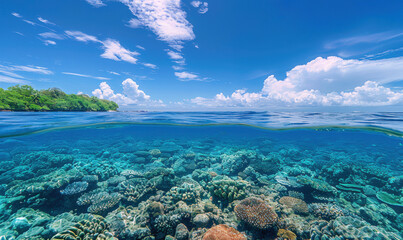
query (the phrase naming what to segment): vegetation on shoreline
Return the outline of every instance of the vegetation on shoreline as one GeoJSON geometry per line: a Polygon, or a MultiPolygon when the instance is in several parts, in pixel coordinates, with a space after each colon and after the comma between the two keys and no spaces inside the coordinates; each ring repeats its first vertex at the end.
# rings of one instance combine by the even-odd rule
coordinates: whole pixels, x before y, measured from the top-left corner
{"type": "Polygon", "coordinates": [[[117,110],[118,106],[115,102],[85,95],[69,94],[64,93],[62,90],[55,88],[44,90],[36,90],[28,85],[19,86],[21,85],[17,85],[8,88],[7,90],[0,88],[0,110],[21,111],[102,111],[117,110]]]}

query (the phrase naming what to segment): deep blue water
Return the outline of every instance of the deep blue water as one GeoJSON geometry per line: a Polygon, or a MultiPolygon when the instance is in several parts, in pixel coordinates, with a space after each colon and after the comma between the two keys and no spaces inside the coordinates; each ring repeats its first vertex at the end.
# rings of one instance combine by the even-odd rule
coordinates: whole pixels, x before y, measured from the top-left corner
{"type": "MultiPolygon", "coordinates": [[[[0,239],[60,239],[64,232],[80,221],[105,222],[105,228],[100,230],[99,234],[120,239],[161,239],[178,233],[177,226],[182,223],[190,231],[188,239],[197,239],[214,226],[222,223],[234,228],[249,239],[276,239],[279,228],[291,231],[300,239],[402,239],[403,224],[403,113],[300,113],[232,112],[166,113],[155,112],[119,112],[115,113],[0,113],[0,172],[0,239]],[[242,218],[235,208],[249,198],[259,198],[277,215],[276,222],[262,229],[242,218]],[[286,201],[287,198],[302,201],[306,209],[297,209],[286,201]],[[91,195],[93,199],[84,205],[80,200],[91,195]],[[150,206],[162,206],[150,214],[150,206]],[[207,219],[205,223],[200,222],[203,217],[207,219]]],[[[257,211],[258,216],[265,214],[257,211]]]]}

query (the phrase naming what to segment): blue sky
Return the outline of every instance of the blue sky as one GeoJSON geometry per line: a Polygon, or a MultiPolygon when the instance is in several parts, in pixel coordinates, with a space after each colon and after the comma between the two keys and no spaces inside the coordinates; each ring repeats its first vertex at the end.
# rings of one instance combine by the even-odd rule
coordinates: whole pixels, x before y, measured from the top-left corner
{"type": "Polygon", "coordinates": [[[6,0],[0,2],[0,52],[0,87],[5,88],[17,84],[29,84],[39,89],[57,87],[69,93],[82,93],[116,101],[124,109],[159,109],[182,110],[217,109],[327,109],[345,107],[383,108],[392,107],[398,110],[403,106],[403,1],[393,0],[385,2],[369,0],[341,1],[225,0],[216,1],[160,0],[80,0],[64,1],[40,0],[34,1],[6,0]]]}

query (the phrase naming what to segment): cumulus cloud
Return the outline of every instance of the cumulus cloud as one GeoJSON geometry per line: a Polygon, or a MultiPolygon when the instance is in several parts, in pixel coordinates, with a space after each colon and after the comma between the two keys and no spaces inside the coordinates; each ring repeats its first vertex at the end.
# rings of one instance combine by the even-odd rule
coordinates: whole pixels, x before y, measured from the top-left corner
{"type": "Polygon", "coordinates": [[[123,93],[115,93],[112,89],[106,82],[102,82],[99,86],[99,88],[94,90],[92,93],[95,96],[101,99],[105,99],[114,101],[121,106],[131,105],[144,106],[153,106],[162,105],[162,101],[151,100],[149,95],[148,95],[143,91],[139,89],[139,85],[134,81],[129,78],[122,82],[123,93]]]}
{"type": "Polygon", "coordinates": [[[51,25],[55,25],[55,23],[51,22],[50,21],[40,17],[38,17],[38,20],[43,23],[51,25]]]}
{"type": "Polygon", "coordinates": [[[103,0],[86,0],[88,3],[95,7],[101,7],[106,5],[101,1],[103,0]]]}
{"type": "Polygon", "coordinates": [[[208,10],[208,3],[206,2],[196,1],[192,1],[191,4],[193,7],[198,8],[198,12],[202,14],[206,13],[208,10]]]}
{"type": "Polygon", "coordinates": [[[89,75],[76,73],[68,72],[62,72],[62,74],[76,76],[87,78],[91,78],[99,80],[110,80],[110,78],[102,77],[97,77],[89,75]]]}
{"type": "Polygon", "coordinates": [[[193,40],[195,37],[192,24],[190,24],[186,18],[186,12],[181,9],[181,0],[119,0],[123,3],[128,6],[132,13],[140,24],[147,27],[157,35],[159,39],[170,43],[175,42],[179,42],[189,40],[193,40]]]}
{"type": "Polygon", "coordinates": [[[378,60],[345,60],[338,57],[333,57],[323,58],[319,57],[314,60],[302,65],[297,66],[288,72],[285,79],[279,80],[272,75],[265,80],[261,91],[256,93],[238,90],[228,96],[221,93],[210,99],[199,97],[190,100],[198,105],[211,106],[240,106],[246,107],[287,106],[377,106],[403,104],[403,92],[399,91],[395,91],[382,85],[403,79],[403,69],[399,66],[403,66],[403,58],[394,58],[378,60]]]}

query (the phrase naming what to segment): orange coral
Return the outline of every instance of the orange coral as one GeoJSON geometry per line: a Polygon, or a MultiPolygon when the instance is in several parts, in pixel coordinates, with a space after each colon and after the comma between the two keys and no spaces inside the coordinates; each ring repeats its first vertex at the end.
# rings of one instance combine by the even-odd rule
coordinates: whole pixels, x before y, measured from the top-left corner
{"type": "Polygon", "coordinates": [[[235,208],[235,211],[237,218],[246,223],[252,227],[260,229],[268,229],[274,227],[278,220],[278,217],[275,211],[274,211],[262,200],[258,198],[253,197],[249,197],[241,201],[235,208]]]}
{"type": "Polygon", "coordinates": [[[245,236],[235,229],[224,224],[220,224],[211,228],[204,234],[203,239],[204,240],[244,240],[248,239],[245,236]]]}
{"type": "Polygon", "coordinates": [[[308,213],[308,205],[302,200],[297,198],[285,196],[285,197],[280,198],[279,202],[284,205],[291,208],[296,212],[301,213],[308,213]]]}
{"type": "Polygon", "coordinates": [[[284,229],[279,229],[279,230],[277,234],[277,235],[280,239],[289,240],[296,240],[297,237],[296,234],[291,231],[284,229]]]}

